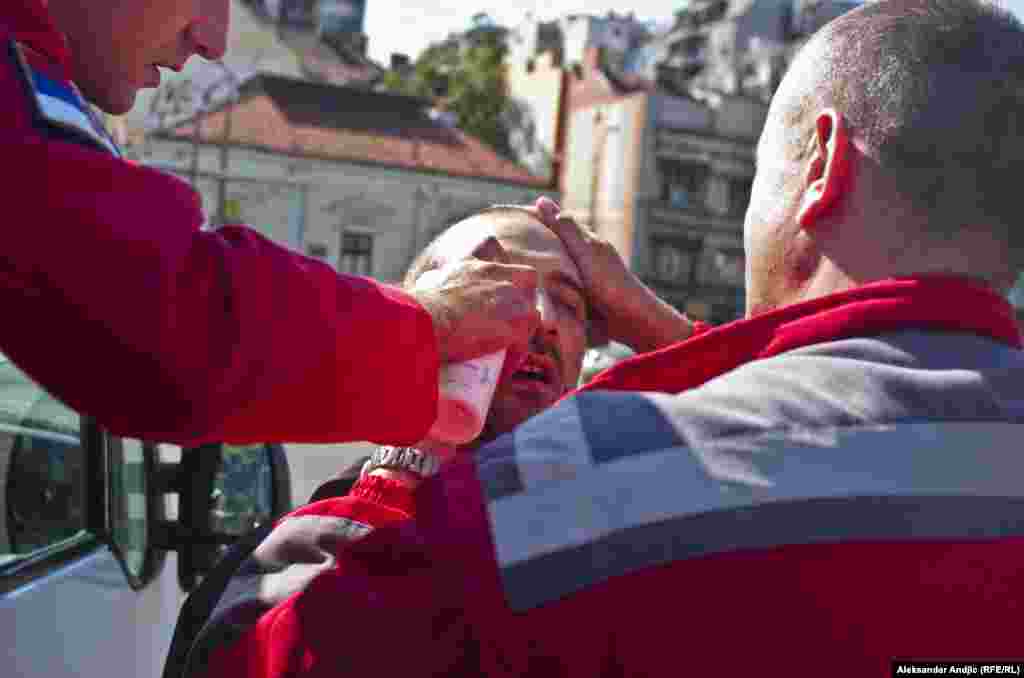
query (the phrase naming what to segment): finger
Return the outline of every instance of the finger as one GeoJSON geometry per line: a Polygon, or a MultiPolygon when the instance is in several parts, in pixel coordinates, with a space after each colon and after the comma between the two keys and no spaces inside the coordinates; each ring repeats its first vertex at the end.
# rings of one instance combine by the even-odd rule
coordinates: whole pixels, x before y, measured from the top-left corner
{"type": "Polygon", "coordinates": [[[518,298],[511,302],[507,297],[502,305],[504,310],[498,312],[498,316],[478,326],[474,337],[463,333],[459,338],[464,345],[458,346],[450,345],[446,361],[457,362],[474,358],[503,349],[507,349],[515,362],[521,362],[521,358],[529,352],[531,339],[536,333],[541,321],[540,314],[536,308],[523,303],[522,299],[518,298]]]}
{"type": "Polygon", "coordinates": [[[553,222],[555,229],[578,238],[584,240],[593,235],[593,231],[588,228],[581,225],[570,215],[560,211],[553,222]]]}
{"type": "Polygon", "coordinates": [[[561,210],[560,206],[553,200],[544,196],[542,196],[537,199],[534,206],[542,219],[554,221],[561,210]]]}
{"type": "Polygon", "coordinates": [[[559,213],[554,219],[543,221],[544,225],[558,237],[565,247],[572,258],[579,267],[583,264],[582,260],[588,256],[588,249],[589,239],[587,234],[577,223],[573,218],[563,213],[559,213]]]}
{"type": "Polygon", "coordinates": [[[486,262],[478,268],[480,277],[497,281],[508,281],[524,292],[534,296],[539,283],[539,272],[533,267],[527,265],[486,262]]]}

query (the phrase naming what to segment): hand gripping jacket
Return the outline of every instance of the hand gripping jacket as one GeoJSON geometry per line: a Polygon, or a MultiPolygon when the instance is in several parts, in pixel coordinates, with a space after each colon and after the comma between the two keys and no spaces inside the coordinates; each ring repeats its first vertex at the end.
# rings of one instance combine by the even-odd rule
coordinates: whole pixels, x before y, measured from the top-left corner
{"type": "MultiPolygon", "coordinates": [[[[457,460],[417,489],[412,521],[375,520],[353,497],[325,500],[301,509],[301,520],[324,519],[322,529],[282,530],[278,539],[295,539],[327,554],[330,562],[268,610],[264,607],[194,667],[196,674],[233,677],[380,675],[591,676],[696,675],[889,676],[893,659],[1012,659],[1021,657],[1019,618],[1024,599],[1024,359],[1011,307],[997,295],[961,279],[927,276],[883,281],[710,330],[680,344],[621,363],[569,398],[478,452],[476,460],[457,460]],[[356,539],[331,540],[332,526],[357,514],[371,531],[356,539]]],[[[264,556],[280,564],[298,549],[268,545],[264,556]]]]}
{"type": "Polygon", "coordinates": [[[4,174],[5,225],[0,246],[0,306],[5,312],[0,349],[45,388],[77,410],[96,419],[115,434],[192,445],[211,441],[246,442],[277,440],[318,442],[361,440],[410,445],[424,437],[436,414],[437,347],[430,316],[406,293],[364,278],[339,275],[328,265],[289,251],[241,225],[205,231],[198,194],[174,176],[125,162],[69,77],[70,52],[38,0],[17,0],[0,8],[0,96],[5,104],[0,146],[8,172],[4,174]]]}

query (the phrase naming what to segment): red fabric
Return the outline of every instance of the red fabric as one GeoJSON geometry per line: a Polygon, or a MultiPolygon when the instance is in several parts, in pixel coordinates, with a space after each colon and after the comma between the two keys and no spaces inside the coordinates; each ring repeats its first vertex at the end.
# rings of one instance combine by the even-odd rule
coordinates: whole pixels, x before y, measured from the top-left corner
{"type": "Polygon", "coordinates": [[[414,515],[415,507],[415,501],[414,488],[400,481],[377,476],[368,476],[358,480],[350,492],[351,495],[362,500],[382,504],[404,513],[410,517],[414,515]]]}
{"type": "MultiPolygon", "coordinates": [[[[206,675],[232,677],[372,675],[602,676],[757,675],[885,677],[893,658],[939,659],[1020,659],[1022,651],[1018,618],[1024,606],[1024,539],[955,543],[856,543],[783,547],[691,559],[613,579],[551,604],[514,615],[505,604],[482,494],[472,460],[460,457],[416,490],[416,521],[382,528],[337,554],[338,565],[309,589],[264,615],[238,642],[215,653],[206,675]]],[[[1020,335],[1008,319],[1009,305],[994,294],[954,278],[927,277],[881,283],[703,333],[675,347],[637,358],[605,375],[601,384],[676,392],[756,357],[842,337],[919,327],[973,332],[1020,347],[1020,335]]]]}
{"type": "Polygon", "coordinates": [[[825,341],[877,334],[900,329],[922,329],[953,330],[978,334],[1020,348],[1022,341],[1012,306],[990,289],[955,276],[930,275],[879,281],[846,291],[781,308],[758,316],[713,328],[703,327],[690,339],[642,356],[630,358],[604,371],[579,390],[659,390],[677,393],[702,384],[753,359],[769,357],[800,347],[825,341]]]}
{"type": "MultiPolygon", "coordinates": [[[[237,443],[279,440],[314,442],[361,440],[410,445],[423,438],[436,414],[438,354],[431,318],[415,300],[399,290],[364,278],[338,275],[330,266],[295,253],[240,225],[203,233],[199,196],[185,182],[159,171],[132,165],[89,148],[48,138],[44,129],[35,126],[25,85],[5,47],[0,58],[0,93],[7,121],[0,127],[0,144],[6,165],[17,170],[5,174],[6,209],[0,260],[0,305],[6,310],[0,349],[43,386],[75,409],[94,417],[116,434],[187,444],[222,440],[237,443]]],[[[65,41],[49,24],[39,3],[19,0],[0,9],[0,39],[6,47],[12,36],[29,43],[61,69],[68,59],[65,41]]]]}
{"type": "Polygon", "coordinates": [[[282,520],[307,515],[334,516],[349,518],[376,527],[385,527],[414,515],[414,495],[412,489],[404,484],[393,479],[377,476],[369,476],[358,480],[348,495],[326,499],[305,505],[285,516],[282,520]]]}
{"type": "Polygon", "coordinates": [[[21,43],[50,58],[50,66],[65,78],[71,77],[69,72],[71,53],[67,40],[55,27],[44,4],[39,0],[14,0],[6,3],[0,13],[0,30],[14,34],[21,43]]]}

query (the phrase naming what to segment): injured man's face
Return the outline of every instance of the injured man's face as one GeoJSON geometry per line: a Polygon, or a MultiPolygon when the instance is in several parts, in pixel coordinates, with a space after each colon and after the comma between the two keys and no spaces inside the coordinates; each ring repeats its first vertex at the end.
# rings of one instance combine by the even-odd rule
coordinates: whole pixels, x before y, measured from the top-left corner
{"type": "Polygon", "coordinates": [[[513,370],[507,365],[497,386],[483,432],[474,445],[488,441],[513,429],[529,418],[552,405],[578,383],[587,341],[588,311],[586,296],[578,269],[558,237],[528,213],[514,208],[503,208],[485,212],[462,221],[445,231],[431,247],[431,268],[447,260],[461,258],[471,251],[480,258],[488,259],[487,247],[482,247],[491,236],[501,245],[503,262],[513,264],[529,265],[539,272],[538,308],[541,322],[527,355],[510,355],[506,362],[519,368],[513,370]]]}

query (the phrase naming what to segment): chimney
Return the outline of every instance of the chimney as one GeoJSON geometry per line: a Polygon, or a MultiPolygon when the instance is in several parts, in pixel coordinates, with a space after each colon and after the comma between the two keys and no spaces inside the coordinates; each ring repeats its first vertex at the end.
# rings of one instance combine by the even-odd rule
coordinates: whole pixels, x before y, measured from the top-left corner
{"type": "Polygon", "coordinates": [[[410,64],[410,58],[407,54],[401,53],[392,53],[390,59],[390,69],[396,71],[400,71],[409,68],[410,64]]]}

